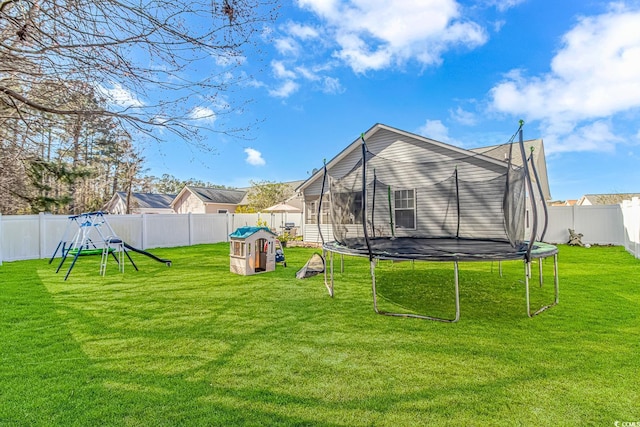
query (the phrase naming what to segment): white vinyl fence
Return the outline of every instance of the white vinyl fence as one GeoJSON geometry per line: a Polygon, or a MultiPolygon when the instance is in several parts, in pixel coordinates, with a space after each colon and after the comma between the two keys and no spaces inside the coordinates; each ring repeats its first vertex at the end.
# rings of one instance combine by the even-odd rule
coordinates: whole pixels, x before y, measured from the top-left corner
{"type": "MultiPolygon", "coordinates": [[[[185,246],[228,241],[228,235],[241,226],[256,226],[259,220],[265,222],[267,226],[280,233],[286,223],[292,223],[301,230],[303,214],[281,213],[260,214],[152,214],[130,215],[104,215],[117,236],[130,245],[143,250],[151,248],[185,246]]],[[[51,258],[64,235],[70,241],[78,227],[65,215],[56,215],[40,214],[34,215],[0,216],[0,265],[5,261],[47,258],[51,258]]]]}
{"type": "MultiPolygon", "coordinates": [[[[240,226],[257,225],[258,220],[265,221],[268,227],[280,232],[286,223],[294,223],[298,230],[309,241],[318,241],[317,224],[304,226],[302,214],[277,214],[178,214],[106,215],[107,220],[118,236],[132,246],[142,249],[182,246],[228,241],[228,235],[240,226]]],[[[569,228],[583,234],[582,242],[593,244],[609,244],[623,246],[636,257],[640,259],[640,199],[636,198],[618,205],[558,207],[549,207],[549,222],[545,241],[560,244],[569,242],[569,228]]],[[[69,221],[67,216],[39,214],[41,215],[0,216],[0,262],[52,257],[69,221]]],[[[326,229],[322,231],[328,239],[330,230],[326,229]]]]}

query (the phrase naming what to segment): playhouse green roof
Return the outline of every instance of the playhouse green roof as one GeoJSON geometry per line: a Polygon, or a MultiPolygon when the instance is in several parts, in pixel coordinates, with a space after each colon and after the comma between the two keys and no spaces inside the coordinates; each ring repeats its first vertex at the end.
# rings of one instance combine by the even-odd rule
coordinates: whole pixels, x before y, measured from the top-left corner
{"type": "Polygon", "coordinates": [[[261,230],[263,230],[275,236],[277,235],[268,228],[266,227],[250,226],[246,226],[244,227],[240,227],[230,234],[229,238],[244,239],[252,235],[261,230]]]}

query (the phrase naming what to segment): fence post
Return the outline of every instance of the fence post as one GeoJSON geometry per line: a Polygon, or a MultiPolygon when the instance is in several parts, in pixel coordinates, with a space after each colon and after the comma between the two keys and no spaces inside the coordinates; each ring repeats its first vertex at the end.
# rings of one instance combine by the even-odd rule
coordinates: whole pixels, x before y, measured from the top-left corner
{"type": "Polygon", "coordinates": [[[44,212],[40,212],[39,215],[39,258],[41,259],[47,257],[46,253],[46,225],[45,216],[44,212]]]}
{"type": "Polygon", "coordinates": [[[190,213],[189,211],[187,221],[188,219],[188,245],[191,246],[193,245],[193,219],[191,211],[190,213]]]}
{"type": "Polygon", "coordinates": [[[148,236],[147,229],[147,214],[143,213],[141,216],[142,225],[141,228],[141,235],[142,233],[141,239],[142,249],[145,250],[147,249],[147,234],[148,236]]]}

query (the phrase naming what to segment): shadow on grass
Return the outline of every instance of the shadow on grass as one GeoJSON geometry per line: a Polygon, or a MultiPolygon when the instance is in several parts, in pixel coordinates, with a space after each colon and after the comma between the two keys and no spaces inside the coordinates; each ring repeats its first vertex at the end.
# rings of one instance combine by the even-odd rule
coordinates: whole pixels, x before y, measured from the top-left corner
{"type": "MultiPolygon", "coordinates": [[[[302,265],[313,251],[286,250],[289,268],[249,278],[228,273],[228,245],[212,245],[156,251],[175,262],[171,269],[140,261],[141,272],[110,273],[101,279],[93,265],[83,264],[66,283],[43,262],[6,263],[0,274],[12,277],[2,294],[3,355],[1,424],[41,425],[359,425],[602,424],[633,417],[638,345],[637,306],[631,284],[619,282],[604,290],[578,279],[568,279],[562,304],[532,320],[525,314],[522,263],[504,264],[504,278],[499,277],[496,264],[474,263],[460,265],[462,322],[452,325],[374,315],[372,309],[367,260],[347,260],[346,271],[338,275],[336,298],[327,297],[320,275],[303,282],[293,279],[297,265],[302,265]],[[586,306],[601,311],[613,302],[626,314],[617,322],[603,316],[599,325],[575,317],[586,306]],[[596,296],[584,294],[583,286],[596,296]]],[[[390,299],[417,310],[439,304],[442,311],[450,310],[453,267],[439,264],[418,266],[427,270],[382,271],[381,292],[390,299]]],[[[583,264],[567,262],[561,272],[582,271],[583,264]]],[[[552,293],[551,281],[542,288],[532,285],[532,292],[552,293]]]]}

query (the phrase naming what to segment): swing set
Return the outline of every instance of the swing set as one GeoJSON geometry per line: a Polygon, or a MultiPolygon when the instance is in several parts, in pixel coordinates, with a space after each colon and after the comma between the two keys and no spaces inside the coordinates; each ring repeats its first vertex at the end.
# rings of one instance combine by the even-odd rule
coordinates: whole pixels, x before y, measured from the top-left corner
{"type": "Polygon", "coordinates": [[[170,267],[172,261],[156,257],[151,253],[132,247],[118,237],[106,219],[104,213],[98,212],[83,213],[79,215],[70,216],[62,238],[58,244],[49,262],[51,264],[60,250],[61,258],[55,273],[58,273],[68,257],[73,257],[70,265],[65,275],[64,280],[68,278],[79,257],[87,255],[101,255],[100,275],[105,276],[108,258],[112,256],[118,265],[120,272],[124,273],[125,256],[137,272],[138,268],[129,253],[130,250],[147,256],[170,267]]]}

